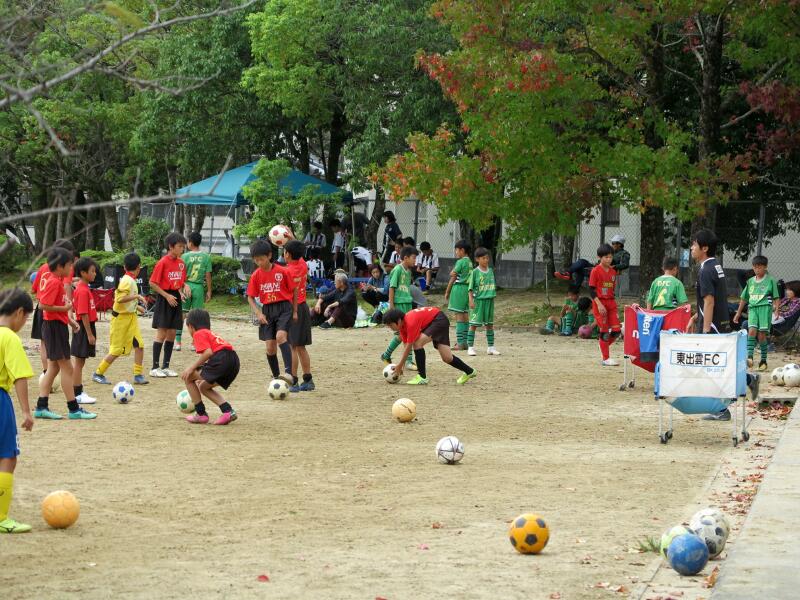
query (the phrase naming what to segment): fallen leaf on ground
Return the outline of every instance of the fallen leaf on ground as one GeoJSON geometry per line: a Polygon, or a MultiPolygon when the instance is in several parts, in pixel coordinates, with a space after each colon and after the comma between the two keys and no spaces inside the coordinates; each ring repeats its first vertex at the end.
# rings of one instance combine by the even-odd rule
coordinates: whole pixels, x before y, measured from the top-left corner
{"type": "Polygon", "coordinates": [[[439,529],[443,528],[443,524],[437,521],[432,523],[432,528],[435,529],[439,529]]]}
{"type": "Polygon", "coordinates": [[[269,575],[264,574],[257,576],[257,580],[260,582],[269,582],[270,580],[268,576],[269,575]]]}
{"type": "Polygon", "coordinates": [[[550,600],[559,600],[561,599],[561,595],[560,592],[553,592],[555,593],[551,593],[549,597],[550,600]]]}
{"type": "Polygon", "coordinates": [[[703,583],[703,587],[707,588],[711,588],[715,586],[718,576],[719,572],[719,568],[717,565],[712,571],[705,579],[703,583]]]}
{"type": "Polygon", "coordinates": [[[422,543],[418,545],[418,549],[423,550],[428,550],[429,548],[428,544],[422,543]]]}

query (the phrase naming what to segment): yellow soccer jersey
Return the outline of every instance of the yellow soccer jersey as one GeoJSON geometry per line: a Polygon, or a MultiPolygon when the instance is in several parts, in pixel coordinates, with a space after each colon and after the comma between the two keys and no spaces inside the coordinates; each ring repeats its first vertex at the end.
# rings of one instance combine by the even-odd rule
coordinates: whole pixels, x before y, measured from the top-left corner
{"type": "Polygon", "coordinates": [[[20,379],[33,377],[33,372],[29,361],[25,353],[21,340],[15,332],[7,327],[0,327],[0,387],[10,393],[16,380],[20,379]]]}
{"type": "Polygon", "coordinates": [[[125,303],[120,303],[119,300],[127,296],[134,295],[138,295],[138,286],[136,282],[131,276],[126,273],[120,280],[114,295],[114,301],[113,310],[119,314],[136,312],[137,300],[135,299],[125,303]]]}

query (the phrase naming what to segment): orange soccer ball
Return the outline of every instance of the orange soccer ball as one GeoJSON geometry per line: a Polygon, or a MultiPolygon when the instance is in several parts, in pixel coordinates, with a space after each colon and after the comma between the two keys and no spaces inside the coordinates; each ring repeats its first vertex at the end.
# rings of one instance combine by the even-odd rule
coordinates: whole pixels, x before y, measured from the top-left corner
{"type": "Polygon", "coordinates": [[[59,529],[64,528],[68,528],[76,522],[80,513],[80,506],[76,497],[69,491],[60,490],[53,492],[46,496],[42,503],[42,515],[44,519],[51,527],[59,529]]]}

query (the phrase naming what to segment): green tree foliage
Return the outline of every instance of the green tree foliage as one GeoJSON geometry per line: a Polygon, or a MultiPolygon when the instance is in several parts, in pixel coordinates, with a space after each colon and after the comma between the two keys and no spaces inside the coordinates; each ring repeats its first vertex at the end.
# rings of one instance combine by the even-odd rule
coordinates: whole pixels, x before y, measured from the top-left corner
{"type": "Polygon", "coordinates": [[[157,258],[161,257],[164,246],[164,239],[170,232],[170,225],[162,219],[157,219],[145,217],[139,219],[137,223],[133,225],[130,238],[132,242],[133,250],[141,256],[148,256],[157,258]]]}

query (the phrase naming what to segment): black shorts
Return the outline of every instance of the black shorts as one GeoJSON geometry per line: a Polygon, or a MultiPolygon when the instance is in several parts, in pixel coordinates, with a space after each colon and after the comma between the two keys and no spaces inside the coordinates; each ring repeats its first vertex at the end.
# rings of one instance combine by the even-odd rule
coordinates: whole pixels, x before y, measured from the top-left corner
{"type": "Polygon", "coordinates": [[[421,332],[431,338],[434,348],[438,348],[440,344],[450,346],[450,336],[449,338],[450,325],[449,320],[444,313],[439,313],[426,328],[421,332]]]}
{"type": "Polygon", "coordinates": [[[276,339],[277,332],[282,330],[288,332],[290,323],[292,319],[292,304],[288,301],[281,301],[276,303],[266,304],[262,305],[262,312],[267,319],[269,323],[259,325],[259,340],[264,341],[272,340],[276,339]]]}
{"type": "Polygon", "coordinates": [[[32,319],[32,323],[31,338],[41,340],[42,338],[42,327],[43,317],[42,310],[37,303],[32,319]]]}
{"type": "MultiPolygon", "coordinates": [[[[85,328],[82,322],[79,322],[80,328],[78,332],[73,334],[71,348],[71,356],[79,358],[87,358],[96,356],[96,346],[89,343],[85,328]]],[[[90,327],[92,334],[96,340],[96,327],[94,322],[90,322],[90,327]]]]}
{"type": "Polygon", "coordinates": [[[48,360],[56,361],[70,358],[69,326],[61,321],[48,320],[44,320],[42,324],[42,340],[46,346],[47,356],[48,360]]]}
{"type": "Polygon", "coordinates": [[[288,338],[290,345],[295,346],[308,346],[312,344],[311,319],[310,310],[306,302],[300,302],[297,307],[298,317],[297,321],[292,320],[289,325],[288,338]]]}
{"type": "Polygon", "coordinates": [[[152,326],[153,329],[173,329],[175,330],[182,329],[183,323],[182,303],[179,291],[173,290],[169,290],[166,292],[176,298],[177,302],[176,306],[170,306],[166,299],[162,295],[157,295],[153,313],[152,326]]]}
{"type": "Polygon", "coordinates": [[[218,385],[227,390],[236,378],[240,369],[240,364],[238,356],[235,351],[227,349],[222,349],[212,355],[209,359],[202,367],[200,373],[200,377],[204,380],[209,383],[218,385]]]}

